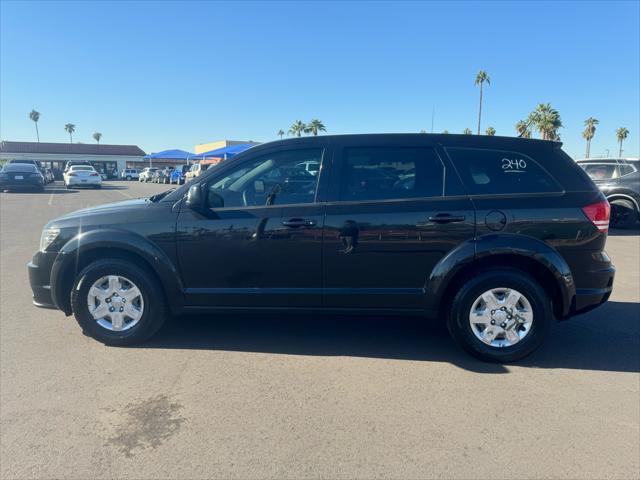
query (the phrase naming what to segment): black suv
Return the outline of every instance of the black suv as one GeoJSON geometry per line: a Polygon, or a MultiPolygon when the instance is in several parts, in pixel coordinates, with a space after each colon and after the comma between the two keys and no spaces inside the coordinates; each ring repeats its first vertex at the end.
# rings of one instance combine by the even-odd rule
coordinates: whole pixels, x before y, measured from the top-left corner
{"type": "Polygon", "coordinates": [[[563,320],[604,303],[612,291],[614,269],[604,249],[609,221],[609,203],[583,170],[554,142],[526,139],[460,135],[388,134],[331,136],[285,140],[257,146],[210,169],[187,185],[152,197],[121,202],[75,212],[49,222],[44,228],[40,248],[28,267],[35,305],[54,307],[74,315],[85,333],[109,345],[131,345],[153,336],[168,314],[281,309],[300,313],[312,311],[370,314],[416,314],[443,319],[455,340],[470,353],[490,361],[511,361],[525,356],[539,346],[555,319],[563,320]],[[321,166],[314,174],[304,168],[311,161],[321,166]]]}
{"type": "Polygon", "coordinates": [[[633,228],[640,220],[640,160],[636,159],[589,159],[576,161],[583,168],[605,195],[610,203],[611,207],[611,226],[618,228],[633,228]]]}

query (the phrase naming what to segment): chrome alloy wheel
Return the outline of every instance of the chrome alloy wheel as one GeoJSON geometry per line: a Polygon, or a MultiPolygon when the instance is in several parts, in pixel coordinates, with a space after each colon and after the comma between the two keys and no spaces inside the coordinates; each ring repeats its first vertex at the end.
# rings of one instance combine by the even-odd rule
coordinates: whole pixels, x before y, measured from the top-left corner
{"type": "Polygon", "coordinates": [[[90,288],[87,296],[88,310],[99,325],[110,331],[125,331],[135,326],[142,316],[144,309],[143,297],[138,287],[127,278],[115,275],[100,277],[90,288]]]}
{"type": "Polygon", "coordinates": [[[524,295],[514,289],[504,288],[495,288],[485,292],[476,299],[472,305],[469,315],[469,320],[472,331],[477,338],[487,345],[500,348],[514,345],[521,341],[530,332],[533,321],[533,311],[530,303],[524,295]]]}

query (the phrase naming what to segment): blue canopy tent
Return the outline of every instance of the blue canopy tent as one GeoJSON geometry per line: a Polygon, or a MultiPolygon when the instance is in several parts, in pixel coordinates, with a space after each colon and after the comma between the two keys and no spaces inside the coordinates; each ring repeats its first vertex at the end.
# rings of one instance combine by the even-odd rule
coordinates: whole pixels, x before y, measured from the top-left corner
{"type": "Polygon", "coordinates": [[[199,154],[193,156],[192,158],[199,159],[214,158],[218,158],[227,159],[232,157],[256,145],[252,143],[245,143],[243,144],[233,145],[213,150],[199,154]]]}
{"type": "Polygon", "coordinates": [[[160,152],[149,154],[143,157],[145,160],[149,160],[149,165],[152,166],[152,160],[156,159],[159,160],[165,159],[166,160],[181,160],[188,161],[189,159],[194,157],[194,154],[183,150],[175,149],[170,150],[165,150],[160,152]]]}

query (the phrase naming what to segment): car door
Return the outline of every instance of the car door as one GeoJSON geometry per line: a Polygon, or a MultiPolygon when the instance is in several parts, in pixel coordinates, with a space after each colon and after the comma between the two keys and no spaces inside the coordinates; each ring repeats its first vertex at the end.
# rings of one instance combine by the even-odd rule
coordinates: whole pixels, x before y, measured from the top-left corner
{"type": "Polygon", "coordinates": [[[473,206],[439,148],[424,141],[416,140],[412,143],[403,140],[375,139],[364,143],[356,138],[336,147],[335,162],[326,212],[323,251],[324,290],[323,305],[329,308],[387,309],[423,309],[425,304],[425,283],[435,265],[462,242],[473,238],[475,218],[473,206]]]}
{"type": "Polygon", "coordinates": [[[298,165],[309,160],[315,160],[326,166],[329,153],[322,143],[317,141],[309,144],[297,143],[295,147],[282,147],[274,149],[260,149],[247,156],[196,180],[205,198],[205,208],[200,211],[182,207],[178,221],[178,252],[181,271],[185,287],[187,305],[222,307],[319,307],[321,303],[322,274],[321,267],[322,232],[325,206],[323,198],[329,168],[322,168],[315,177],[298,165]]]}

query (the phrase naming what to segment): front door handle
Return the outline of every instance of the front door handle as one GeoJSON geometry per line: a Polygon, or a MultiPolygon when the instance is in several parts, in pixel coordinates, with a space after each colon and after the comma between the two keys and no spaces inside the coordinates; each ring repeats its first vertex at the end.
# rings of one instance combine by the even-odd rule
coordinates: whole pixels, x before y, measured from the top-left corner
{"type": "Polygon", "coordinates": [[[293,219],[283,220],[282,225],[286,227],[292,228],[311,227],[315,226],[317,222],[315,220],[299,218],[291,218],[293,219]]]}
{"type": "Polygon", "coordinates": [[[440,213],[436,215],[428,217],[428,221],[439,224],[453,223],[462,222],[466,219],[464,215],[452,215],[448,213],[440,213]]]}

